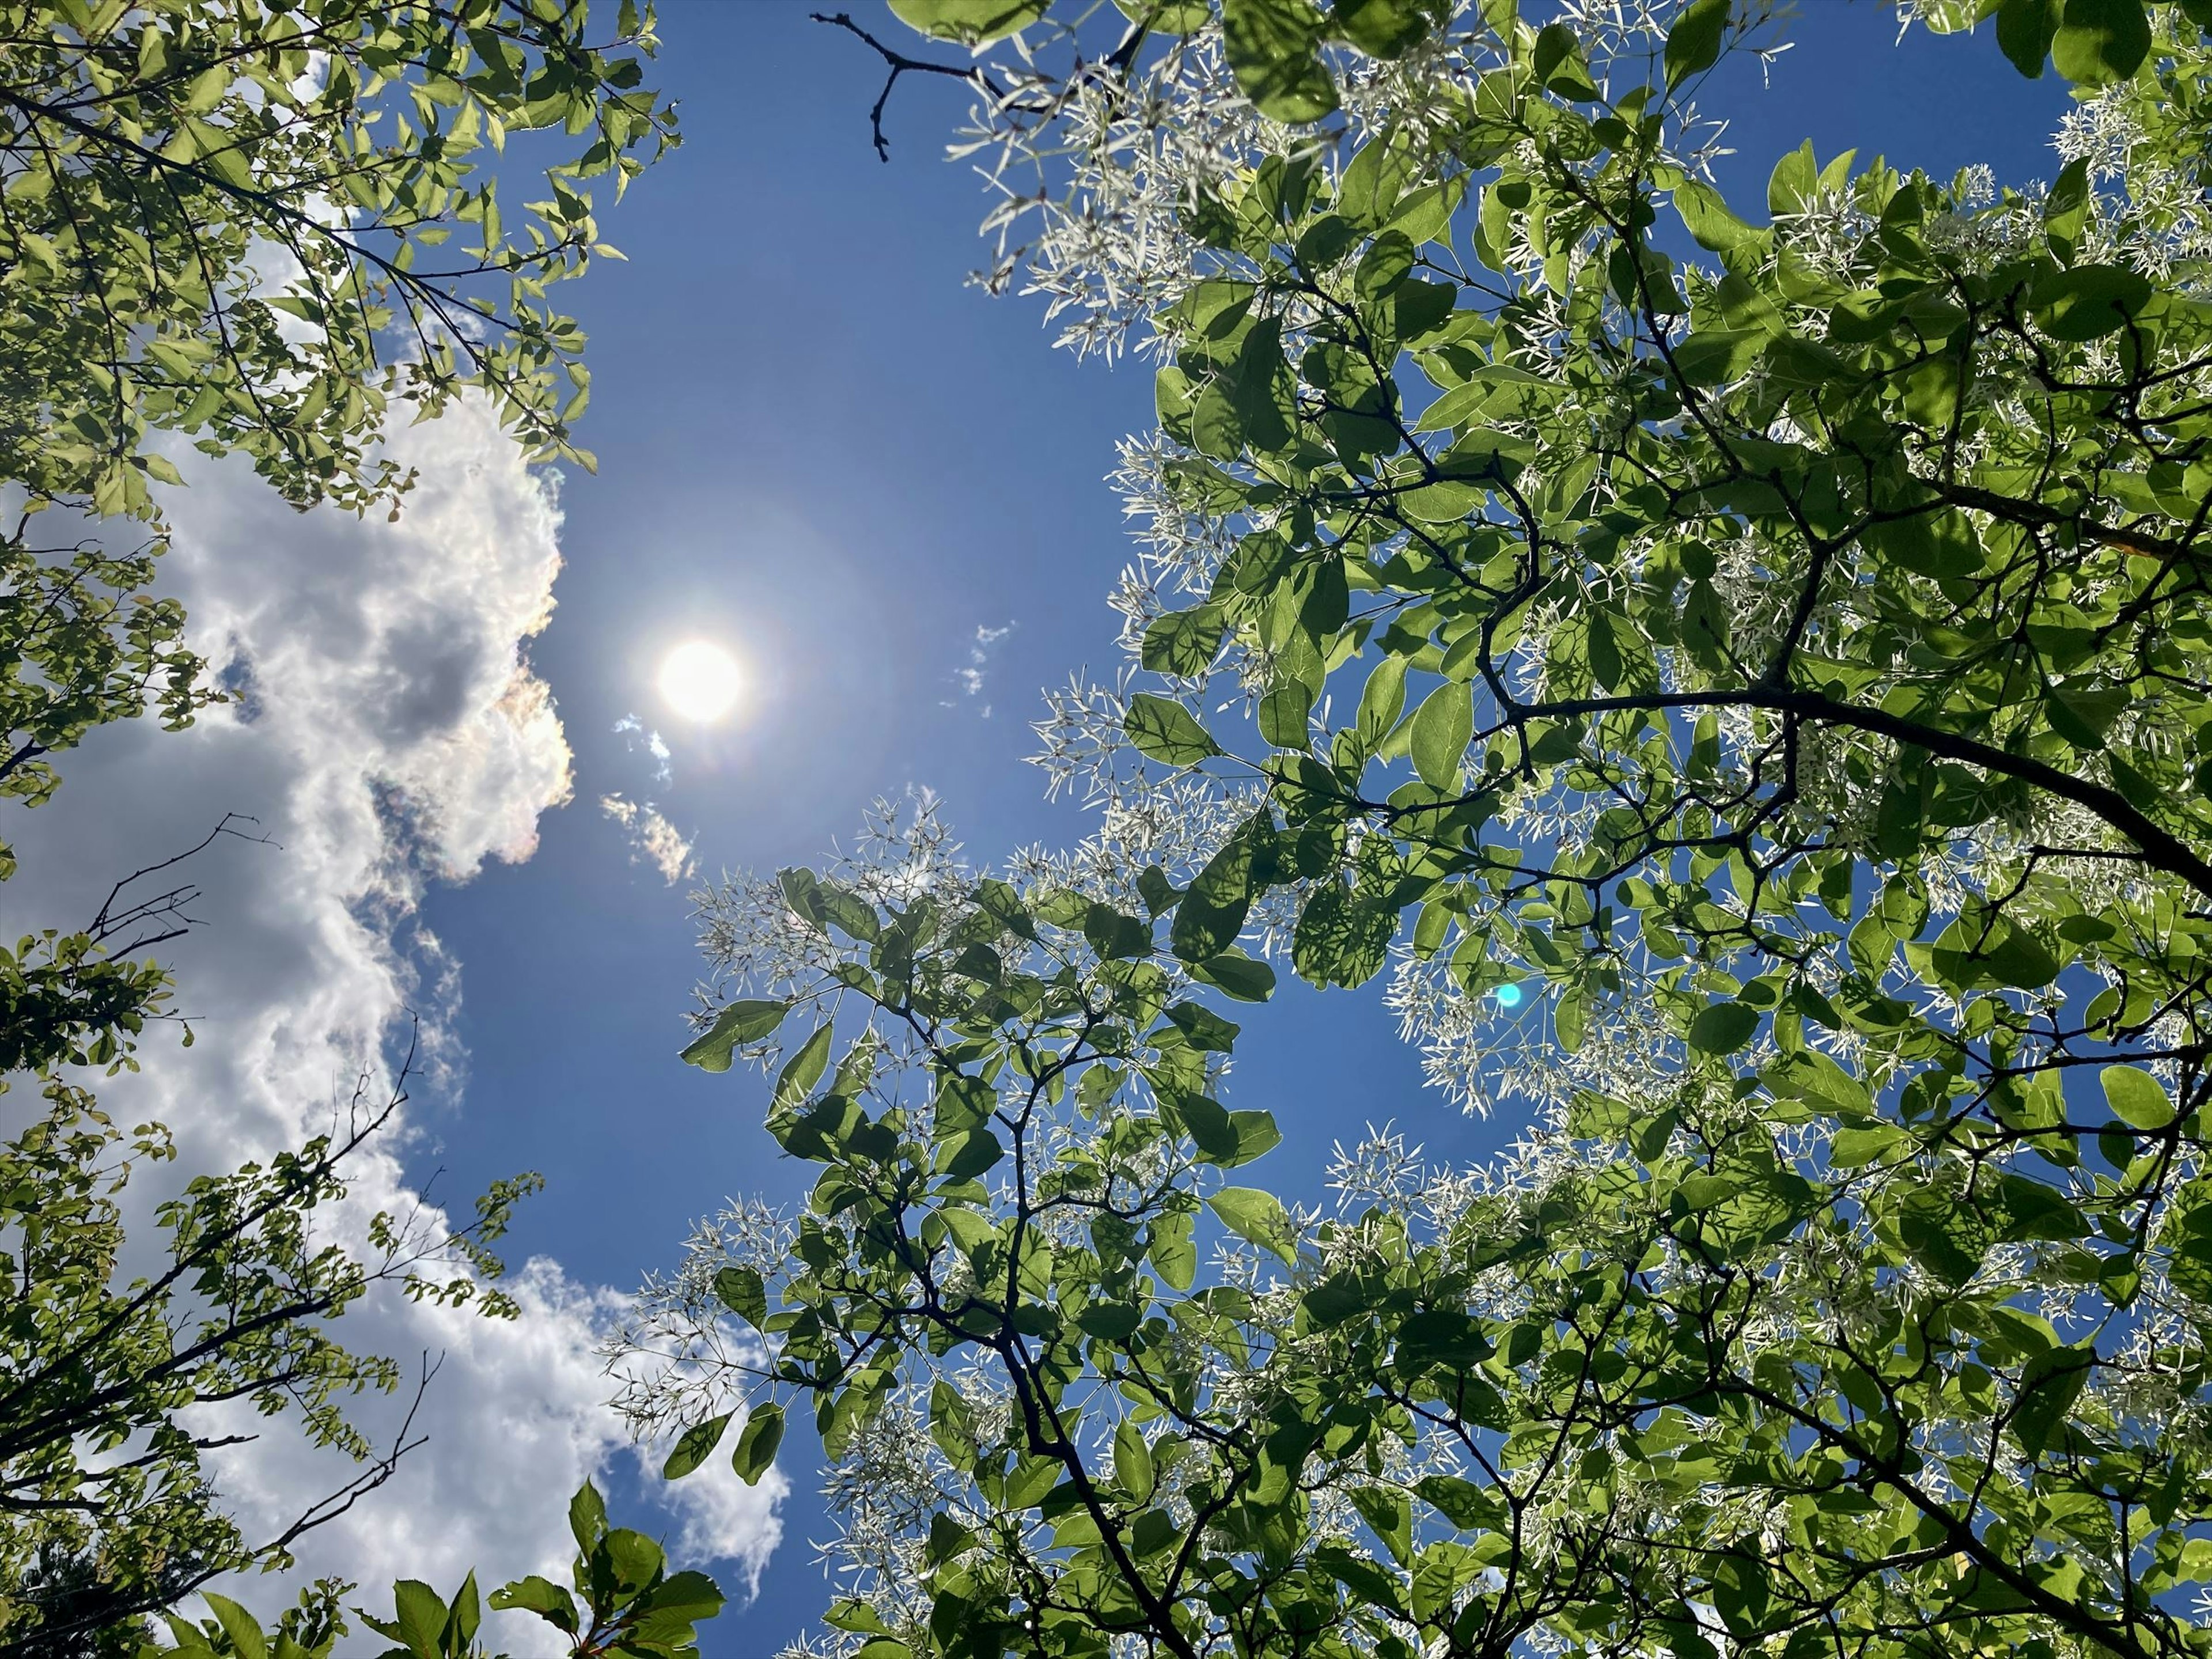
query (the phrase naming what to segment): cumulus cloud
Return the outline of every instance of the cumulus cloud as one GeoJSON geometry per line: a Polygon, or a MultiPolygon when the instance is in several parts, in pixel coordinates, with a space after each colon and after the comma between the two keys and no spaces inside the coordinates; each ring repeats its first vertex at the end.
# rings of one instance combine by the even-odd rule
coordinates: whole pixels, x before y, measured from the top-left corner
{"type": "MultiPolygon", "coordinates": [[[[981,698],[985,690],[994,647],[1014,630],[1017,624],[1011,621],[1000,627],[978,625],[968,649],[966,663],[953,671],[953,680],[963,696],[971,700],[981,698]]],[[[981,717],[988,720],[993,714],[991,703],[983,702],[979,711],[981,717]]],[[[957,702],[946,701],[940,705],[948,708],[958,707],[957,702]]]]}
{"type": "Polygon", "coordinates": [[[630,863],[650,865],[672,885],[696,873],[692,842],[683,836],[651,802],[635,802],[617,793],[600,798],[602,812],[624,828],[631,850],[630,863]]]}
{"type": "MultiPolygon", "coordinates": [[[[461,974],[416,914],[426,885],[532,854],[540,814],[570,797],[570,754],[548,688],[531,672],[523,648],[550,613],[558,559],[558,506],[486,411],[471,404],[393,441],[422,481],[398,523],[290,511],[243,469],[180,456],[191,487],[176,495],[166,585],[188,605],[198,644],[251,695],[179,736],[139,725],[100,732],[64,763],[64,784],[52,805],[11,819],[24,873],[0,891],[8,921],[27,927],[82,921],[114,877],[178,850],[231,811],[253,813],[278,847],[218,845],[200,872],[210,927],[176,945],[183,1007],[199,1024],[194,1048],[149,1040],[143,1073],[104,1083],[106,1102],[123,1121],[158,1116],[177,1132],[181,1173],[228,1168],[314,1133],[364,1071],[379,1071],[406,1011],[424,1014],[439,1083],[461,1089],[467,1060],[440,1030],[460,996],[461,974]]],[[[567,1562],[566,1498],[625,1446],[593,1345],[619,1301],[538,1261],[516,1275],[524,1317],[507,1324],[386,1299],[349,1314],[341,1334],[351,1346],[403,1358],[444,1354],[443,1368],[414,1426],[430,1438],[383,1490],[301,1542],[301,1572],[335,1572],[370,1587],[403,1575],[449,1583],[474,1565],[489,1583],[567,1562]]],[[[219,1464],[220,1487],[251,1531],[268,1534],[355,1473],[354,1465],[309,1449],[281,1419],[219,1464]]],[[[777,1541],[781,1476],[738,1494],[688,1482],[668,1491],[693,1541],[754,1576],[777,1541]]],[[[413,1205],[395,1145],[383,1145],[354,1168],[345,1221],[413,1205]]]]}

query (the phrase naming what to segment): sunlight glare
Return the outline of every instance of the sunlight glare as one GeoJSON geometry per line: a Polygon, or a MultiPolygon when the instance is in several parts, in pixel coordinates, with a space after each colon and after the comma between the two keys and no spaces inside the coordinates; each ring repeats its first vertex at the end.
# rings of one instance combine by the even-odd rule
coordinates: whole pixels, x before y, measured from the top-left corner
{"type": "Polygon", "coordinates": [[[662,698],[676,714],[702,725],[722,719],[736,705],[743,689],[743,674],[736,659],[722,647],[704,641],[691,641],[674,647],[663,660],[657,684],[662,698]]]}

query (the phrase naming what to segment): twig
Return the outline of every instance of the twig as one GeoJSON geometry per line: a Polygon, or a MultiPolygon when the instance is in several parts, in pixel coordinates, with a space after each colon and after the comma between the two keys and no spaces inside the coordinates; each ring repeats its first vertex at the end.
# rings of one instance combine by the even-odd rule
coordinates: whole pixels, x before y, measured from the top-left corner
{"type": "Polygon", "coordinates": [[[882,91],[870,112],[873,147],[884,164],[890,161],[888,143],[881,120],[894,87],[902,75],[909,71],[944,76],[967,82],[996,99],[1003,99],[1004,92],[980,65],[960,66],[913,58],[883,44],[844,12],[830,15],[816,12],[810,14],[812,21],[848,31],[877,52],[890,69],[882,91]]]}
{"type": "Polygon", "coordinates": [[[267,835],[249,835],[233,825],[245,823],[259,827],[259,820],[246,814],[228,811],[219,823],[195,845],[177,854],[137,870],[113,884],[87,932],[103,945],[109,938],[131,926],[165,915],[173,915],[185,925],[156,939],[138,940],[118,952],[125,956],[179,933],[194,922],[180,908],[198,893],[198,889],[188,884],[137,903],[117,914],[112,908],[127,888],[140,879],[190,860],[225,836],[259,845],[280,847],[267,835]]]}

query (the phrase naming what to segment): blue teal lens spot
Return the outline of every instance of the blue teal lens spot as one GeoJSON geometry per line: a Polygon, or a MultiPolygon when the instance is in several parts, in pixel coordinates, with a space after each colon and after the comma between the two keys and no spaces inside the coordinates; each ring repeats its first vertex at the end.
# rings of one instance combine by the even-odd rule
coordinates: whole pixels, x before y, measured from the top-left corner
{"type": "Polygon", "coordinates": [[[1523,1000],[1523,990],[1518,984],[1508,983],[1496,988],[1492,993],[1493,999],[1500,1007],[1509,1009],[1516,1007],[1523,1000]]]}

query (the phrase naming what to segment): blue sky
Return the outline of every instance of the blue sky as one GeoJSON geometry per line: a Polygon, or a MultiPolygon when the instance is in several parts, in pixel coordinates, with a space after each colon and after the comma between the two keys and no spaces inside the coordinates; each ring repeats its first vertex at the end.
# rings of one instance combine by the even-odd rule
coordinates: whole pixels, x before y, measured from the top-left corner
{"type": "MultiPolygon", "coordinates": [[[[892,101],[890,166],[869,149],[866,114],[880,80],[870,54],[783,0],[674,0],[663,7],[662,84],[683,102],[686,143],[610,221],[629,264],[602,266],[573,298],[592,337],[595,395],[586,433],[601,471],[567,480],[558,610],[532,656],[555,690],[577,759],[578,803],[546,819],[536,857],[433,894],[425,916],[466,971],[460,1029],[472,1058],[465,1102],[436,1124],[458,1189],[520,1164],[550,1177],[515,1229],[515,1254],[550,1253],[574,1275],[619,1286],[673,1259],[690,1218],[740,1191],[791,1197],[801,1183],[759,1127],[760,1081],[689,1073],[673,1060],[696,963],[682,890],[624,861],[619,832],[592,804],[611,789],[655,799],[711,872],[811,860],[854,829],[870,797],[915,782],[939,790],[971,855],[987,860],[1024,840],[1072,841],[1085,827],[1078,808],[1047,805],[1024,756],[1038,687],[1083,665],[1111,671],[1113,629],[1102,597],[1127,552],[1106,474],[1115,438],[1148,422],[1150,381],[1141,368],[1081,366],[1048,347],[1036,304],[965,289],[982,200],[967,169],[940,158],[957,89],[909,81],[892,101]],[[660,648],[691,634],[726,640],[751,666],[759,701],[727,730],[686,732],[654,702],[650,672],[660,648]],[[635,712],[672,747],[668,783],[612,728],[635,712]],[[971,698],[954,682],[979,629],[1006,627],[971,698]]],[[[1986,40],[1893,42],[1886,7],[1809,0],[1767,92],[1747,64],[1706,99],[1734,118],[1729,193],[1756,203],[1772,159],[1809,136],[1823,158],[1850,144],[1940,173],[1982,160],[2014,180],[2039,172],[2063,90],[2020,80],[1986,40]]],[[[1263,1172],[1295,1191],[1317,1186],[1319,1154],[1336,1134],[1391,1116],[1438,1150],[1479,1153],[1510,1127],[1460,1121],[1429,1097],[1371,997],[1294,991],[1248,1024],[1237,1102],[1273,1109],[1289,1136],[1263,1172]]],[[[709,1650],[746,1659],[771,1650],[818,1614],[827,1593],[806,1545],[823,1531],[805,1440],[793,1437],[784,1542],[755,1604],[721,1620],[709,1650]]]]}

